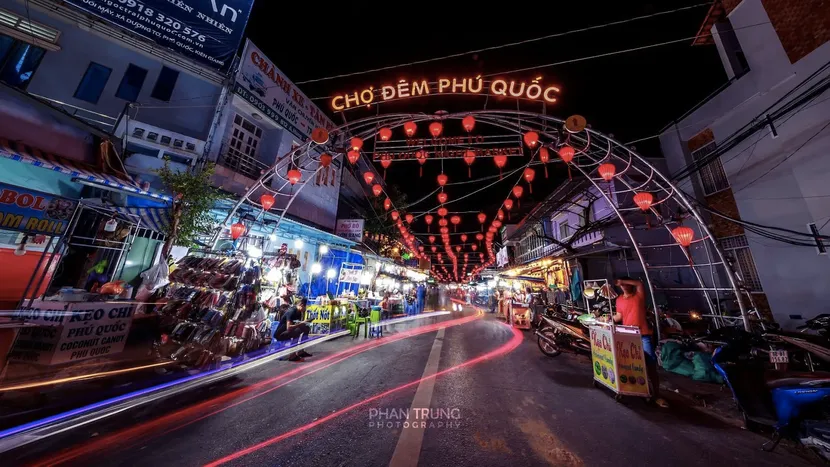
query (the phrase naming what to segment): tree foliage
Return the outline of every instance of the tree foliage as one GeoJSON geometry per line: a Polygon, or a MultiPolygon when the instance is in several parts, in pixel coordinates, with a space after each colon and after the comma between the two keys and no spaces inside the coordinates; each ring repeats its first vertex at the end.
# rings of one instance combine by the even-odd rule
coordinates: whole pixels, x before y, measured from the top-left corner
{"type": "Polygon", "coordinates": [[[216,223],[210,211],[221,197],[219,193],[211,184],[211,178],[214,173],[214,164],[209,164],[201,170],[184,170],[178,171],[170,168],[169,162],[165,160],[165,165],[157,173],[168,191],[173,194],[174,202],[170,216],[170,221],[166,231],[167,238],[163,250],[163,257],[167,257],[173,245],[192,247],[199,236],[209,234],[216,223]]]}

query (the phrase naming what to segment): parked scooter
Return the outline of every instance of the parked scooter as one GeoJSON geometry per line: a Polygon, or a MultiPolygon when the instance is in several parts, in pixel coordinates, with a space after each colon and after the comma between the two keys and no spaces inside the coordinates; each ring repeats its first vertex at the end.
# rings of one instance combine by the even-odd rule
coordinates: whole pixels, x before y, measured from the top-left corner
{"type": "Polygon", "coordinates": [[[537,343],[542,353],[550,357],[558,356],[563,348],[570,348],[580,352],[591,353],[589,326],[597,321],[597,317],[608,312],[607,307],[600,307],[596,305],[593,313],[587,313],[577,316],[573,313],[563,315],[563,313],[542,316],[540,328],[534,331],[537,336],[537,343]]]}
{"type": "Polygon", "coordinates": [[[814,450],[824,459],[830,461],[830,373],[815,372],[809,373],[775,372],[766,371],[766,362],[758,348],[763,348],[765,343],[756,336],[736,330],[720,335],[721,344],[714,353],[712,362],[732,391],[734,399],[743,413],[748,428],[755,424],[772,427],[775,431],[771,440],[763,446],[767,452],[774,449],[782,437],[797,439],[804,445],[814,450]]]}

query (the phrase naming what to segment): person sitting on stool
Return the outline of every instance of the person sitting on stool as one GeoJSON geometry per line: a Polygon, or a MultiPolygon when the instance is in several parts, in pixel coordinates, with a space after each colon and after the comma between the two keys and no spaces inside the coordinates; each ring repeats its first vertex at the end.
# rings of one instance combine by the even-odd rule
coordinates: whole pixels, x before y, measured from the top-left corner
{"type": "MultiPolygon", "coordinates": [[[[288,341],[297,337],[301,337],[298,343],[307,339],[310,332],[310,328],[307,322],[302,321],[306,308],[307,302],[307,298],[302,298],[295,305],[288,308],[280,319],[279,324],[274,334],[276,341],[288,341]]],[[[304,361],[304,357],[311,357],[312,355],[304,350],[300,350],[291,354],[288,359],[290,361],[300,362],[304,361]]]]}

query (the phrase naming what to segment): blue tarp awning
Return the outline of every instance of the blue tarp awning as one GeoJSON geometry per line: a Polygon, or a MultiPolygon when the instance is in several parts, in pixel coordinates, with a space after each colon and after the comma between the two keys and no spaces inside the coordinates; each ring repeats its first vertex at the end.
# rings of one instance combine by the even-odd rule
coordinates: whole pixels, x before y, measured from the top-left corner
{"type": "Polygon", "coordinates": [[[141,219],[140,227],[146,228],[161,233],[165,233],[170,223],[170,209],[166,208],[152,208],[130,207],[114,207],[116,211],[137,216],[141,219]]]}
{"type": "Polygon", "coordinates": [[[39,150],[20,143],[16,143],[0,138],[0,157],[16,161],[68,175],[74,178],[104,187],[153,198],[165,201],[173,201],[170,196],[142,190],[132,181],[115,176],[101,173],[90,168],[85,168],[78,163],[39,150]]]}

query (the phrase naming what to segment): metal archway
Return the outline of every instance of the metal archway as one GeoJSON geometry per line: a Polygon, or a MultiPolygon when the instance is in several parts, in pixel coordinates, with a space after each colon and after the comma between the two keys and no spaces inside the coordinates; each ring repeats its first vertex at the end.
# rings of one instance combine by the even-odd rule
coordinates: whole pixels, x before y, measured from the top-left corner
{"type": "MultiPolygon", "coordinates": [[[[349,142],[352,137],[359,137],[365,142],[360,154],[363,159],[378,150],[378,132],[380,128],[398,129],[408,122],[414,122],[424,134],[428,123],[439,121],[445,126],[456,125],[460,130],[464,118],[472,114],[477,124],[517,137],[514,144],[523,147],[523,163],[513,174],[539,164],[539,148],[544,147],[550,151],[550,164],[563,163],[556,151],[565,143],[575,149],[574,159],[569,164],[574,176],[583,176],[606,201],[624,226],[645,275],[645,280],[651,300],[656,306],[655,291],[700,292],[717,327],[724,324],[720,302],[731,293],[737,300],[744,328],[750,330],[750,325],[737,278],[725,256],[699,212],[686,195],[652,164],[639,154],[609,136],[587,127],[574,132],[566,129],[565,120],[542,114],[515,110],[482,110],[461,113],[413,114],[402,113],[376,115],[347,123],[330,131],[326,143],[318,144],[311,141],[295,149],[267,170],[235,205],[214,238],[214,243],[229,224],[239,207],[246,203],[260,208],[259,197],[266,191],[278,199],[271,211],[282,220],[303,188],[323,167],[319,159],[324,152],[346,164],[345,155],[351,149],[349,142]],[[688,268],[698,287],[671,288],[660,283],[657,271],[667,266],[651,264],[649,250],[677,248],[687,261],[680,265],[670,265],[673,269],[688,268]],[[633,194],[649,192],[654,198],[648,210],[654,227],[647,236],[640,233],[646,231],[643,213],[632,201],[633,194]],[[681,247],[671,232],[680,224],[693,229],[696,237],[688,248],[681,247]],[[596,170],[603,163],[612,163],[616,169],[611,183],[605,181],[596,170]],[[522,136],[531,131],[538,133],[539,144],[531,150],[522,142],[522,136]],[[301,170],[302,180],[292,185],[285,175],[290,168],[301,170]],[[654,231],[664,231],[662,237],[654,235],[654,231]]],[[[467,147],[464,142],[454,141],[446,145],[460,149],[467,147]]],[[[520,173],[515,184],[523,179],[520,173]]]]}

